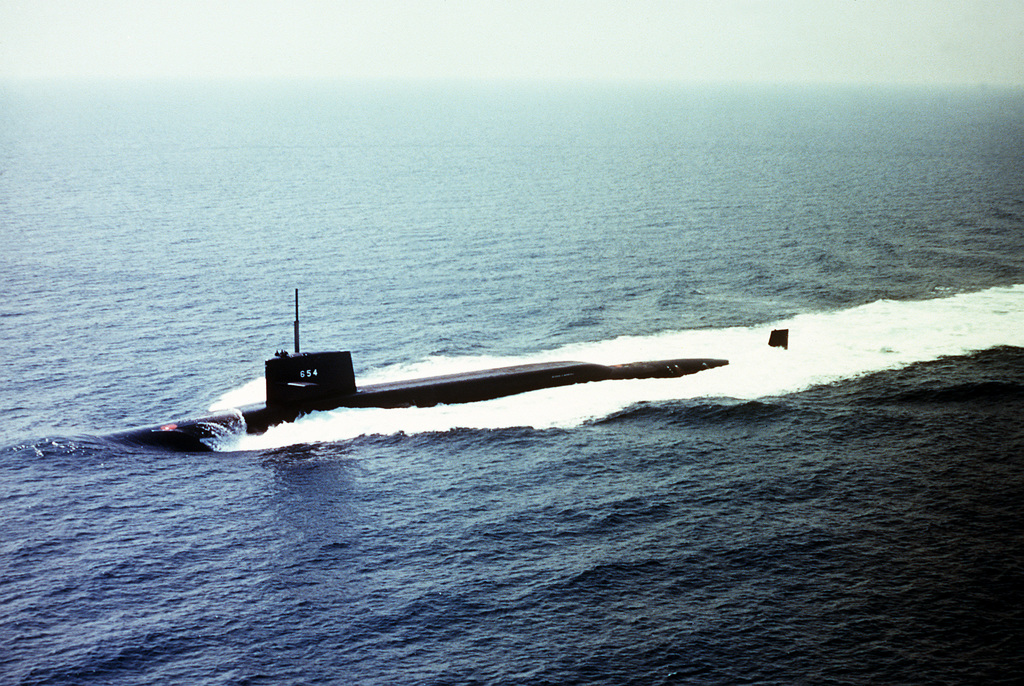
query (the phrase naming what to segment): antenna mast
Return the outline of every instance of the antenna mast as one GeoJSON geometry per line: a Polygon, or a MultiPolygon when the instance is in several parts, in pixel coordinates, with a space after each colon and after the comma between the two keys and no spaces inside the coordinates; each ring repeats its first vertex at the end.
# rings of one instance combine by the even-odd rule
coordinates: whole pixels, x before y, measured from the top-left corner
{"type": "Polygon", "coordinates": [[[299,323],[299,289],[295,288],[295,310],[294,333],[294,344],[295,354],[299,354],[300,350],[299,323]]]}

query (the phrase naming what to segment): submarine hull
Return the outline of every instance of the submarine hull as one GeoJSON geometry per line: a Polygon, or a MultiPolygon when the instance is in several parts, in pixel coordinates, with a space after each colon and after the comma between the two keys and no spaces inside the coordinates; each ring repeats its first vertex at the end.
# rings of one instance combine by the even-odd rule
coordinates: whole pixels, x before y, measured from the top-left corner
{"type": "MultiPolygon", "coordinates": [[[[178,421],[114,434],[112,438],[138,444],[182,451],[208,451],[219,438],[243,432],[254,434],[264,433],[271,426],[292,421],[305,414],[345,407],[358,408],[428,407],[440,404],[458,404],[483,401],[532,391],[598,381],[680,377],[728,364],[726,359],[692,358],[605,365],[582,362],[562,362],[540,363],[369,385],[357,388],[351,382],[317,384],[321,378],[335,378],[330,369],[320,373],[326,356],[338,353],[289,354],[267,362],[268,403],[245,406],[235,411],[178,421]],[[277,368],[287,368],[289,374],[282,378],[277,368]]],[[[351,370],[350,358],[330,358],[337,361],[351,370]]]]}
{"type": "Polygon", "coordinates": [[[414,406],[427,407],[439,404],[456,404],[482,401],[537,390],[591,382],[619,379],[666,378],[683,376],[726,364],[726,360],[698,359],[680,359],[652,362],[643,362],[612,366],[581,362],[561,362],[532,364],[366,386],[349,395],[331,399],[340,407],[374,407],[389,408],[414,406]]]}

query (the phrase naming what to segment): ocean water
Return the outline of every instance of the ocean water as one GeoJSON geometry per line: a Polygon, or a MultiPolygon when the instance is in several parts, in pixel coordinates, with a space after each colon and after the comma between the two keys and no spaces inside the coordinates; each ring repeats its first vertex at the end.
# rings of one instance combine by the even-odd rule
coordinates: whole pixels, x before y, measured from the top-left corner
{"type": "Polygon", "coordinates": [[[466,84],[6,84],[0,86],[0,329],[6,349],[0,382],[0,684],[737,684],[1018,683],[1024,657],[1024,92],[995,90],[466,84]],[[302,291],[303,350],[352,349],[358,380],[369,382],[545,360],[575,359],[607,363],[689,356],[729,358],[730,366],[676,379],[607,382],[536,392],[472,405],[318,413],[258,436],[227,436],[207,455],[125,447],[105,434],[259,400],[263,359],[291,345],[294,287],[302,291]],[[771,328],[790,328],[789,350],[766,347],[771,328]]]}

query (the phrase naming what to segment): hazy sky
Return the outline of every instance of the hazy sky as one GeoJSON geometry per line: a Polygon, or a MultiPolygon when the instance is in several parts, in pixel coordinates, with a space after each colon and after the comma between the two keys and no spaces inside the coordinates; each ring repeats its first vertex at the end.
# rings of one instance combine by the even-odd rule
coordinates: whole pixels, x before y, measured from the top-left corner
{"type": "Polygon", "coordinates": [[[1007,0],[211,0],[0,0],[0,77],[206,77],[616,79],[707,81],[971,83],[1024,85],[1024,0],[1007,0]]]}

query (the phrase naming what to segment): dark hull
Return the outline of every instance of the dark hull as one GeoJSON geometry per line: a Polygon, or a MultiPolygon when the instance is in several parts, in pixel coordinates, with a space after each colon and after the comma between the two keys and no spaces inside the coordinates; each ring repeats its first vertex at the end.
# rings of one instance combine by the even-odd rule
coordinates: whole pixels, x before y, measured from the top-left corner
{"type": "Polygon", "coordinates": [[[442,404],[456,404],[482,401],[536,390],[590,382],[620,379],[674,378],[729,364],[725,359],[677,359],[608,366],[581,362],[560,362],[532,364],[363,386],[355,391],[307,399],[246,406],[234,411],[123,432],[113,435],[114,439],[175,450],[210,451],[209,443],[220,437],[244,431],[251,434],[264,433],[270,426],[293,421],[303,414],[346,407],[375,407],[379,408],[426,407],[442,404]]]}

